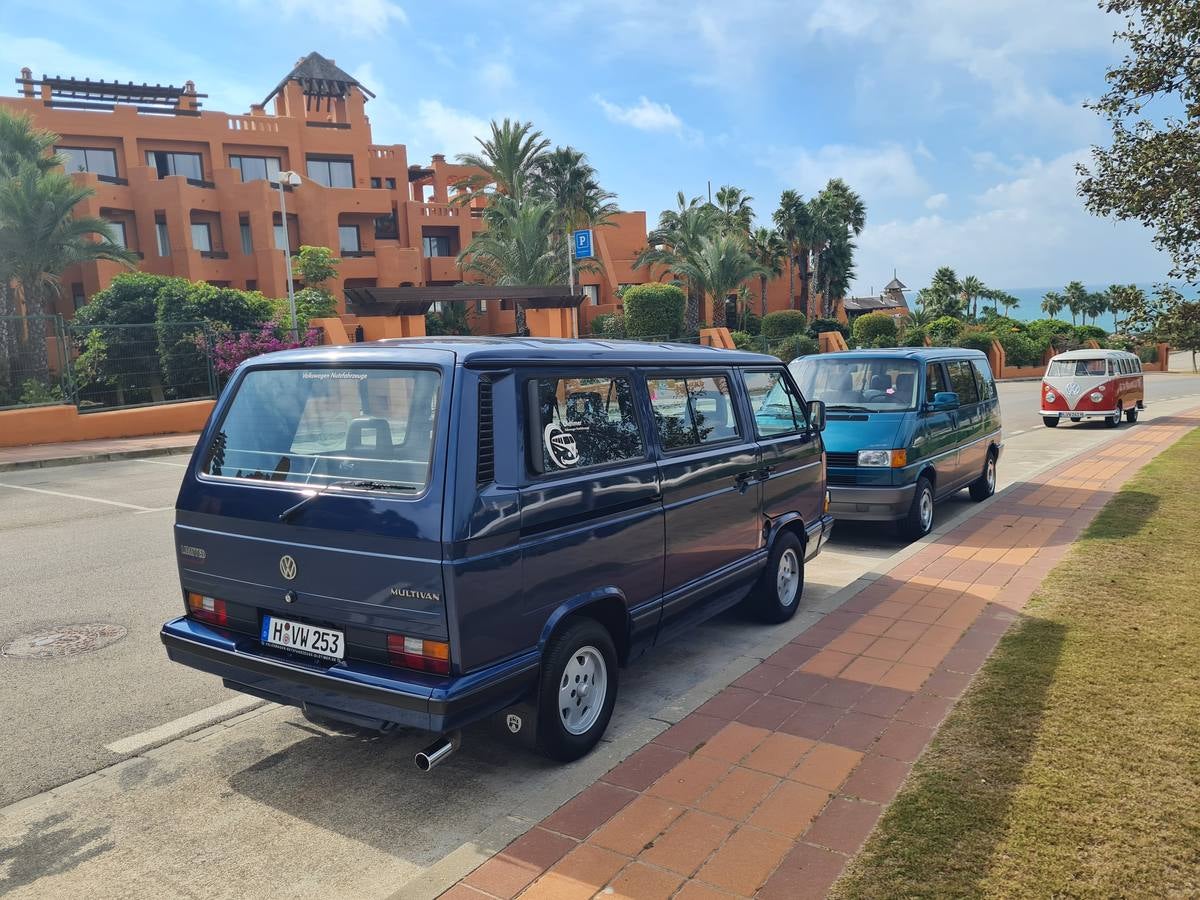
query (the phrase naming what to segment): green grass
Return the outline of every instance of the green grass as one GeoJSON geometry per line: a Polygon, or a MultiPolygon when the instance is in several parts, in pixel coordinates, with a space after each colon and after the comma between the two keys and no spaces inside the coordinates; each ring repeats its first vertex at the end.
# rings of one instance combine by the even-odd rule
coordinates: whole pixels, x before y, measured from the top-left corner
{"type": "Polygon", "coordinates": [[[833,897],[1200,897],[1200,433],[1197,429],[1162,454],[1112,499],[1071,552],[1047,579],[948,718],[864,848],[832,891],[833,897]]]}

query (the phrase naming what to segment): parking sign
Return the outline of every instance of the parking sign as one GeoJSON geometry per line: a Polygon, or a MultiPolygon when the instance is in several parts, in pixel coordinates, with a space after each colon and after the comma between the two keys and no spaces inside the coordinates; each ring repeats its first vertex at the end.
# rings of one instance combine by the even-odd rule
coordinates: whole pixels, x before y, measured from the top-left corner
{"type": "Polygon", "coordinates": [[[574,244],[574,257],[577,259],[587,259],[593,257],[592,236],[592,231],[589,229],[582,229],[573,232],[574,244]]]}

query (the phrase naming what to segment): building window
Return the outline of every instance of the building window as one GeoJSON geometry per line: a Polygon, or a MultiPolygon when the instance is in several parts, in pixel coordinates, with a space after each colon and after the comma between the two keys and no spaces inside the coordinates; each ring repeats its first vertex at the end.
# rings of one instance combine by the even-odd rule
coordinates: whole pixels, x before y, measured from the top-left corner
{"type": "Polygon", "coordinates": [[[327,187],[340,188],[350,188],[354,187],[353,164],[351,159],[323,158],[308,157],[307,162],[307,173],[309,178],[327,187]]]}
{"type": "Polygon", "coordinates": [[[200,154],[163,151],[147,151],[147,164],[156,169],[159,179],[178,174],[194,180],[203,180],[203,172],[200,154]]]}
{"type": "Polygon", "coordinates": [[[253,249],[251,226],[247,221],[240,223],[241,246],[243,255],[252,255],[253,249]]]}
{"type": "Polygon", "coordinates": [[[88,172],[94,174],[113,177],[117,176],[116,154],[112,149],[68,147],[57,147],[56,152],[64,158],[64,171],[69,172],[88,172]]]}
{"type": "Polygon", "coordinates": [[[599,296],[599,287],[596,285],[581,285],[582,294],[586,297],[586,305],[598,306],[599,296]]]}
{"type": "Polygon", "coordinates": [[[158,255],[162,257],[170,256],[170,247],[168,228],[166,222],[161,221],[156,223],[156,235],[158,255]]]}
{"type": "Polygon", "coordinates": [[[426,257],[447,257],[453,255],[450,248],[450,238],[447,236],[424,236],[423,241],[424,253],[426,257]]]}
{"type": "Polygon", "coordinates": [[[268,180],[272,182],[277,182],[281,168],[280,159],[276,157],[259,157],[253,156],[231,155],[229,158],[231,167],[240,171],[242,182],[248,182],[258,180],[268,180]]]}
{"type": "Polygon", "coordinates": [[[477,314],[486,314],[488,309],[488,300],[477,300],[475,306],[477,314]]]}
{"type": "Polygon", "coordinates": [[[246,283],[246,291],[257,291],[257,279],[248,279],[246,283]]]}
{"type": "Polygon", "coordinates": [[[79,283],[72,283],[72,297],[73,309],[77,311],[86,304],[86,297],[84,291],[83,285],[79,283]]]}
{"type": "Polygon", "coordinates": [[[338,227],[339,244],[340,252],[345,253],[356,253],[360,251],[359,233],[359,229],[357,225],[343,225],[338,227]]]}
{"type": "Polygon", "coordinates": [[[123,248],[128,248],[125,223],[120,221],[109,221],[108,225],[110,229],[112,242],[123,248]]]}
{"type": "Polygon", "coordinates": [[[209,223],[201,223],[191,223],[192,244],[194,249],[205,252],[212,252],[211,233],[209,223]]]}
{"type": "Polygon", "coordinates": [[[373,189],[378,189],[382,188],[382,179],[379,177],[370,177],[370,187],[373,189]]]}
{"type": "Polygon", "coordinates": [[[385,181],[386,188],[390,190],[396,190],[396,179],[393,177],[387,177],[385,181]]]}
{"type": "Polygon", "coordinates": [[[375,217],[374,222],[376,240],[396,240],[399,236],[396,218],[394,214],[387,214],[387,215],[375,217]]]}
{"type": "Polygon", "coordinates": [[[276,224],[274,227],[275,248],[280,250],[289,251],[290,249],[286,227],[282,224],[276,224]]]}

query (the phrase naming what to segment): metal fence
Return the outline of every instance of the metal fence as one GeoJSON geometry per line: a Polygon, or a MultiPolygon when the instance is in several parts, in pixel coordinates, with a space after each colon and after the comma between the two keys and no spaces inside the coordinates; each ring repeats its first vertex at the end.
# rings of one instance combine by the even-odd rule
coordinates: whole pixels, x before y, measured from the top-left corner
{"type": "Polygon", "coordinates": [[[32,406],[62,403],[70,394],[69,371],[69,357],[63,322],[60,316],[0,316],[0,409],[18,406],[32,406]]]}

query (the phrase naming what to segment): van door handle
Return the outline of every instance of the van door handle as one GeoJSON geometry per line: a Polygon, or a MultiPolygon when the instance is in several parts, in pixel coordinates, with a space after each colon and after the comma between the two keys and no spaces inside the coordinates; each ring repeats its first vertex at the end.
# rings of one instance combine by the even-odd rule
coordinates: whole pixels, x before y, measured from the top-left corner
{"type": "Polygon", "coordinates": [[[748,472],[743,472],[734,476],[735,487],[744,494],[754,476],[754,473],[748,472]]]}
{"type": "Polygon", "coordinates": [[[767,466],[757,470],[756,475],[759,481],[764,481],[769,479],[777,467],[771,466],[767,466]]]}

